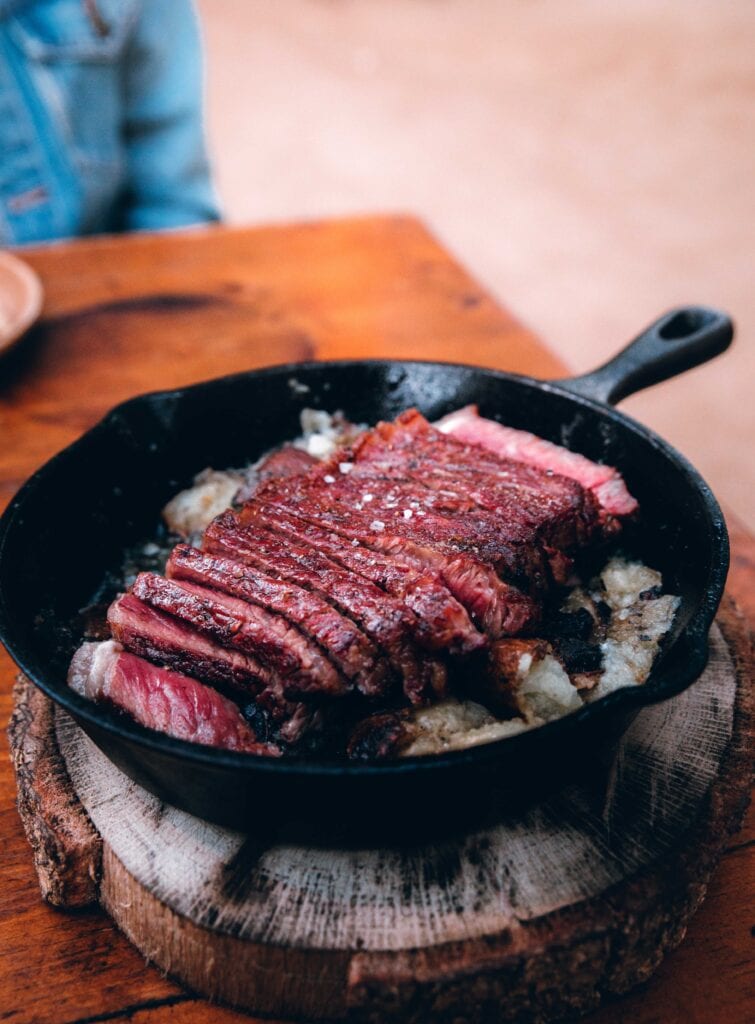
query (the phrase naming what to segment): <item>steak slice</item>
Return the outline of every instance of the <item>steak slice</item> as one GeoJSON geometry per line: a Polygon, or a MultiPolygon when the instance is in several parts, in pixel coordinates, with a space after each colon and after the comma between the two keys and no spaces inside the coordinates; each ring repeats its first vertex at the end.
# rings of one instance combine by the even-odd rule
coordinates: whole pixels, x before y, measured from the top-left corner
{"type": "Polygon", "coordinates": [[[170,580],[153,573],[140,573],[132,588],[133,595],[151,607],[173,616],[223,647],[238,650],[257,659],[276,675],[286,697],[306,697],[312,695],[338,697],[350,691],[349,683],[316,645],[286,619],[259,606],[193,583],[170,580]]]}
{"type": "Polygon", "coordinates": [[[226,684],[248,693],[256,693],[266,689],[276,692],[280,692],[280,684],[274,673],[252,656],[223,648],[176,619],[152,608],[129,592],[120,596],[112,603],[108,611],[108,622],[114,638],[122,644],[126,650],[158,664],[163,664],[207,682],[226,684]]]}
{"type": "Polygon", "coordinates": [[[248,511],[243,526],[232,512],[218,518],[205,533],[204,546],[214,552],[264,566],[266,570],[279,573],[300,586],[310,588],[320,595],[332,601],[340,610],[349,615],[380,648],[403,683],[404,693],[410,701],[416,703],[445,691],[446,671],[442,663],[430,657],[418,658],[407,623],[411,614],[402,605],[364,579],[348,571],[313,549],[297,544],[290,538],[264,528],[265,518],[258,523],[248,511]]]}
{"type": "MultiPolygon", "coordinates": [[[[367,697],[387,693],[392,677],[386,662],[371,639],[348,618],[317,594],[271,572],[263,571],[252,557],[256,549],[250,550],[247,557],[241,560],[238,552],[224,551],[229,557],[219,557],[179,544],[173,551],[167,564],[166,575],[172,579],[216,589],[239,599],[256,604],[282,615],[320,645],[344,675],[367,697]]],[[[258,564],[267,567],[263,559],[258,564]]]]}
{"type": "Polygon", "coordinates": [[[597,528],[599,506],[591,493],[574,480],[508,459],[501,459],[436,430],[415,410],[409,410],[392,423],[382,423],[362,436],[355,444],[352,453],[351,479],[377,476],[397,480],[413,480],[427,488],[453,497],[466,496],[479,508],[504,518],[504,526],[518,520],[538,542],[562,549],[588,542],[597,528]]]}
{"type": "Polygon", "coordinates": [[[259,741],[235,704],[212,688],[194,679],[165,668],[158,667],[126,651],[118,644],[111,640],[97,643],[84,643],[74,655],[68,672],[68,683],[79,694],[95,701],[106,701],[128,714],[142,725],[173,737],[204,745],[268,756],[280,756],[281,750],[276,745],[259,741]]]}
{"type": "Polygon", "coordinates": [[[389,479],[372,475],[364,479],[351,474],[348,482],[326,492],[333,507],[362,510],[364,497],[369,498],[371,514],[392,531],[423,543],[431,543],[447,551],[466,551],[491,564],[501,576],[525,586],[536,594],[550,586],[551,578],[560,584],[566,581],[571,568],[571,560],[542,536],[537,523],[523,511],[518,501],[507,498],[507,507],[501,508],[501,503],[494,494],[486,504],[459,482],[458,477],[453,478],[453,489],[447,485],[433,488],[425,481],[410,479],[405,475],[389,479]]]}
{"type": "Polygon", "coordinates": [[[301,474],[319,465],[319,460],[300,448],[295,447],[291,444],[285,444],[264,457],[255,467],[255,473],[260,481],[272,478],[283,478],[301,474]]]}
{"type": "MultiPolygon", "coordinates": [[[[535,585],[529,588],[536,592],[548,584],[548,576],[558,583],[564,583],[570,574],[572,561],[566,552],[585,543],[593,533],[598,521],[597,515],[592,520],[582,512],[583,498],[588,492],[581,491],[578,505],[556,507],[541,496],[537,502],[529,501],[512,486],[502,486],[487,473],[467,469],[451,471],[420,463],[412,469],[393,468],[386,470],[383,479],[406,486],[417,486],[410,482],[409,473],[417,473],[417,484],[436,496],[422,502],[447,515],[462,515],[467,522],[486,523],[489,533],[499,524],[500,537],[520,545],[527,545],[525,557],[520,552],[513,563],[506,552],[502,566],[502,573],[520,582],[528,581],[528,573],[534,573],[535,585]],[[547,561],[549,575],[543,570],[547,561]],[[514,542],[513,535],[520,534],[514,542]]],[[[482,544],[475,545],[476,550],[501,568],[497,550],[492,552],[486,539],[482,544]]],[[[365,489],[374,492],[377,475],[360,473],[365,489]]],[[[415,499],[409,505],[415,509],[418,503],[415,499]]]]}
{"type": "Polygon", "coordinates": [[[581,455],[527,432],[510,428],[480,416],[476,406],[467,406],[442,418],[437,424],[438,429],[472,445],[477,445],[498,455],[545,469],[576,480],[593,493],[605,514],[612,516],[627,516],[635,512],[638,506],[617,469],[613,467],[596,463],[581,455]]]}
{"type": "Polygon", "coordinates": [[[281,500],[296,512],[303,505],[308,514],[316,508],[336,523],[358,526],[363,530],[375,532],[384,531],[450,553],[466,552],[492,565],[498,573],[512,580],[523,580],[537,591],[544,589],[550,581],[546,558],[532,534],[520,520],[504,523],[502,517],[479,510],[469,498],[435,493],[413,482],[407,484],[371,478],[368,487],[364,481],[350,479],[350,474],[339,478],[319,471],[304,476],[270,481],[258,491],[260,499],[281,500]]]}
{"type": "Polygon", "coordinates": [[[471,617],[489,637],[496,638],[517,633],[527,626],[533,625],[539,617],[540,609],[533,599],[511,584],[503,581],[487,563],[467,554],[446,554],[427,544],[420,544],[404,538],[379,534],[374,543],[378,550],[406,560],[411,564],[426,566],[437,571],[457,599],[468,611],[471,617]]]}
{"type": "Polygon", "coordinates": [[[331,503],[322,503],[318,491],[312,491],[306,501],[289,501],[286,494],[269,498],[267,490],[262,503],[255,499],[241,510],[242,521],[251,514],[247,508],[263,510],[269,515],[294,513],[301,519],[350,542],[381,553],[411,568],[434,571],[483,632],[494,638],[515,633],[536,621],[539,613],[536,603],[512,585],[501,580],[494,568],[472,553],[448,550],[431,537],[422,541],[395,533],[393,522],[388,529],[384,520],[372,519],[361,511],[352,511],[345,507],[334,510],[331,503]]]}
{"type": "Polygon", "coordinates": [[[118,597],[108,609],[108,622],[114,637],[128,651],[147,660],[209,683],[228,687],[254,700],[273,724],[281,740],[289,744],[296,743],[309,733],[322,728],[322,714],[315,706],[285,699],[280,681],[271,671],[250,655],[224,648],[188,628],[178,620],[152,608],[129,593],[118,597]]]}
{"type": "Polygon", "coordinates": [[[486,641],[472,623],[466,610],[455,598],[437,573],[416,567],[366,547],[353,539],[349,542],[330,529],[324,529],[278,505],[270,505],[257,501],[241,513],[251,522],[260,522],[284,536],[291,547],[289,554],[293,557],[300,544],[309,553],[316,550],[358,576],[369,581],[399,600],[414,614],[408,618],[408,625],[416,641],[428,650],[448,652],[455,655],[471,654],[485,646],[486,641]]]}

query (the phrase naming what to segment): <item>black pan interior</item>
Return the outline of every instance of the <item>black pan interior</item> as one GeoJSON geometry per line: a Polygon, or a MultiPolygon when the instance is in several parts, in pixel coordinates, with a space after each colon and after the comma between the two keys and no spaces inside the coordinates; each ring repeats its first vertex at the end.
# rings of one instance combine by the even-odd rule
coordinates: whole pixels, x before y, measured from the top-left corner
{"type": "Polygon", "coordinates": [[[458,365],[380,361],[308,364],[280,367],[213,381],[181,391],[148,395],[127,402],[31,478],[10,506],[0,529],[0,632],[11,653],[27,674],[73,713],[119,765],[164,797],[214,819],[239,824],[250,813],[243,778],[332,780],[405,776],[410,767],[423,778],[434,767],[452,774],[472,771],[479,765],[495,772],[513,756],[543,755],[543,743],[583,742],[586,734],[643,703],[669,696],[691,681],[702,666],[707,632],[720,597],[727,568],[726,533],[718,506],[701,478],[683,459],[650,432],[612,410],[537,381],[458,365]],[[619,467],[640,503],[643,519],[625,538],[632,552],[663,572],[665,588],[683,598],[666,656],[644,688],[624,691],[548,727],[482,748],[401,765],[332,765],[296,762],[259,764],[260,759],[200,748],[152,734],[107,709],[88,705],[64,685],[70,655],[80,641],[80,609],[89,602],[108,572],[118,570],[126,547],[155,535],[164,503],[206,466],[222,468],[245,465],[272,447],[299,434],[299,414],[304,407],[343,411],[349,419],[372,424],[416,405],[430,420],[467,403],[478,403],[481,413],[619,467]],[[239,793],[221,808],[215,786],[232,778],[239,793]]]}

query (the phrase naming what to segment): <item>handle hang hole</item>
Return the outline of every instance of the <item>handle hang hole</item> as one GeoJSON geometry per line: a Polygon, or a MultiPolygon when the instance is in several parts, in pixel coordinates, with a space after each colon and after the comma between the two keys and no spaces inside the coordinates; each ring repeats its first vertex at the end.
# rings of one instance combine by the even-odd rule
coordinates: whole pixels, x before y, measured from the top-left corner
{"type": "Polygon", "coordinates": [[[672,341],[687,338],[713,323],[717,316],[712,310],[698,309],[685,309],[677,312],[665,323],[661,326],[658,332],[660,338],[665,341],[672,341]]]}

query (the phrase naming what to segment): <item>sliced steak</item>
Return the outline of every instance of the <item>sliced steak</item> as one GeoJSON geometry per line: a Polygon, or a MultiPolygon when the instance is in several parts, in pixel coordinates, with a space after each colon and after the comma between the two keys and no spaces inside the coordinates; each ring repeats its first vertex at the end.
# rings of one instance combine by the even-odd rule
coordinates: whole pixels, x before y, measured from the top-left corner
{"type": "Polygon", "coordinates": [[[69,667],[68,683],[78,693],[92,700],[108,702],[128,714],[142,725],[173,737],[204,745],[268,756],[279,756],[282,750],[276,745],[259,741],[235,704],[210,687],[194,679],[165,668],[158,667],[126,651],[112,640],[98,643],[84,643],[75,654],[69,667]]]}
{"type": "Polygon", "coordinates": [[[378,550],[405,560],[410,564],[432,568],[438,573],[460,603],[466,608],[474,622],[491,638],[512,635],[536,623],[541,612],[533,599],[511,584],[503,581],[489,565],[477,558],[466,554],[448,554],[437,550],[429,544],[420,544],[404,538],[379,534],[374,543],[378,550]]]}
{"type": "MultiPolygon", "coordinates": [[[[449,552],[467,552],[491,564],[502,577],[526,587],[538,594],[551,586],[551,576],[558,584],[566,581],[572,562],[551,542],[560,540],[559,532],[540,529],[554,525],[552,517],[544,524],[525,512],[517,500],[508,498],[504,507],[496,495],[470,494],[467,487],[455,476],[435,487],[429,486],[429,481],[412,479],[403,473],[403,478],[350,475],[349,480],[324,491],[323,498],[335,510],[362,511],[369,499],[370,522],[382,522],[387,530],[421,543],[429,543],[449,552]],[[554,560],[551,553],[558,550],[561,557],[554,560]]],[[[574,513],[570,517],[569,541],[574,539],[574,513]]]]}
{"type": "Polygon", "coordinates": [[[638,506],[617,469],[591,461],[585,457],[528,432],[510,428],[480,416],[476,406],[468,406],[442,418],[437,424],[438,429],[472,445],[477,445],[498,455],[551,471],[576,480],[593,493],[606,515],[627,516],[635,512],[638,506]]]}
{"type": "Polygon", "coordinates": [[[290,512],[282,506],[256,502],[243,512],[249,521],[262,522],[285,536],[289,544],[302,545],[306,551],[318,550],[336,563],[374,584],[401,601],[415,615],[407,621],[415,639],[428,650],[448,652],[455,655],[471,654],[485,646],[486,641],[472,623],[466,610],[456,599],[437,573],[420,568],[364,546],[354,539],[348,541],[330,529],[325,529],[290,512]]]}
{"type": "Polygon", "coordinates": [[[272,478],[284,478],[304,473],[319,465],[319,460],[315,458],[302,449],[295,447],[291,444],[285,444],[262,459],[254,469],[259,480],[266,480],[272,478]]]}
{"type": "Polygon", "coordinates": [[[319,647],[286,619],[261,607],[217,591],[188,582],[177,582],[152,573],[141,573],[136,580],[131,591],[136,597],[153,608],[171,615],[221,646],[241,651],[257,659],[276,675],[286,697],[297,698],[313,695],[332,697],[341,696],[351,690],[348,681],[325,656],[319,647]]]}
{"type": "Polygon", "coordinates": [[[380,648],[402,682],[405,694],[414,703],[445,692],[446,668],[434,658],[417,656],[407,624],[411,614],[402,605],[364,579],[352,573],[310,548],[293,543],[290,538],[264,528],[265,519],[256,522],[252,513],[253,504],[245,507],[243,526],[233,514],[228,514],[216,520],[205,533],[204,546],[214,552],[264,566],[266,570],[278,573],[300,586],[309,588],[331,601],[343,612],[349,615],[380,648]]]}
{"type": "Polygon", "coordinates": [[[503,518],[506,525],[517,521],[530,531],[535,540],[560,549],[588,542],[598,524],[598,505],[593,496],[575,480],[512,460],[498,458],[488,452],[463,443],[435,429],[415,410],[409,410],[392,423],[382,423],[354,443],[350,479],[378,476],[395,480],[413,480],[427,488],[457,498],[463,495],[480,508],[503,518]]]}
{"type": "MultiPolygon", "coordinates": [[[[387,663],[371,639],[350,619],[342,614],[319,595],[272,571],[266,572],[258,566],[268,564],[262,559],[254,559],[255,548],[248,549],[242,565],[237,551],[228,547],[221,552],[229,557],[221,557],[179,544],[171,554],[166,571],[168,578],[214,588],[239,599],[256,604],[282,615],[319,644],[345,676],[366,696],[384,695],[389,689],[391,676],[387,663]]],[[[234,522],[232,512],[218,518],[218,523],[229,517],[234,522]]]]}
{"type": "MultiPolygon", "coordinates": [[[[383,520],[372,519],[362,511],[352,511],[344,507],[335,511],[331,503],[321,504],[317,492],[313,492],[307,501],[289,502],[285,493],[276,499],[268,499],[267,492],[264,501],[253,500],[249,507],[271,515],[294,513],[301,519],[342,538],[353,545],[358,544],[391,557],[396,561],[415,569],[435,571],[451,593],[467,611],[477,626],[493,638],[518,632],[538,619],[538,607],[535,602],[512,585],[501,580],[494,568],[475,555],[446,549],[446,545],[438,544],[432,536],[423,541],[394,533],[392,523],[390,531],[383,520]]],[[[241,513],[242,520],[250,514],[245,506],[241,513]]]]}
{"type": "Polygon", "coordinates": [[[207,682],[226,684],[248,693],[256,693],[268,688],[274,691],[281,690],[276,675],[258,660],[249,655],[223,648],[172,617],[154,609],[130,593],[122,595],[113,602],[108,611],[108,622],[114,638],[131,652],[158,664],[163,664],[207,682]]]}
{"type": "MultiPolygon", "coordinates": [[[[418,465],[414,470],[389,469],[389,479],[396,482],[408,480],[408,473],[416,472],[420,485],[437,496],[431,501],[434,509],[448,515],[458,515],[488,524],[488,537],[497,524],[500,530],[500,538],[528,548],[526,558],[519,553],[515,562],[510,561],[507,551],[503,563],[503,573],[523,582],[528,573],[535,572],[536,590],[548,584],[542,582],[542,566],[546,560],[554,582],[561,584],[567,579],[573,562],[566,552],[587,543],[599,520],[584,513],[584,499],[592,497],[580,488],[579,500],[558,506],[542,498],[531,502],[514,487],[503,485],[486,473],[473,471],[451,471],[418,465]]],[[[374,490],[374,477],[366,477],[364,487],[374,490]]],[[[490,551],[486,541],[486,547],[478,546],[481,556],[490,551]]]]}
{"type": "Polygon", "coordinates": [[[333,523],[347,525],[374,532],[384,531],[450,553],[464,552],[487,562],[500,574],[511,580],[523,580],[537,590],[543,590],[549,583],[547,560],[532,535],[520,521],[505,525],[500,517],[480,510],[468,498],[435,493],[417,484],[372,479],[368,488],[362,480],[351,480],[350,475],[339,477],[317,471],[306,476],[270,481],[257,492],[261,500],[279,500],[294,511],[304,507],[309,515],[315,511],[333,523]]]}
{"type": "Polygon", "coordinates": [[[129,593],[122,595],[113,602],[108,612],[108,621],[114,637],[126,650],[158,665],[163,665],[208,683],[224,686],[253,699],[273,724],[280,738],[288,744],[294,744],[310,732],[322,727],[322,714],[316,706],[290,701],[284,696],[280,680],[263,664],[249,655],[227,649],[190,629],[178,620],[151,607],[129,593]]]}

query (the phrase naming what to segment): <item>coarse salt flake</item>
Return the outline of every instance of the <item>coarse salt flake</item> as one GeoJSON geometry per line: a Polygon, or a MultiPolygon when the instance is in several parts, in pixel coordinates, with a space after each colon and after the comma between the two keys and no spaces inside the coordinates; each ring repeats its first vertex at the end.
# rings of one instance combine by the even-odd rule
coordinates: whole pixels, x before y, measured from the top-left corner
{"type": "Polygon", "coordinates": [[[322,434],[312,434],[307,437],[303,447],[305,451],[314,458],[322,459],[331,455],[335,446],[334,442],[331,438],[327,437],[322,434]]]}
{"type": "Polygon", "coordinates": [[[340,462],[339,465],[339,471],[343,474],[348,474],[352,470],[354,466],[354,462],[340,462]]]}
{"type": "Polygon", "coordinates": [[[371,493],[366,493],[362,496],[362,500],[365,504],[366,503],[372,502],[374,499],[374,495],[371,493]]]}
{"type": "Polygon", "coordinates": [[[404,519],[408,520],[412,518],[413,514],[412,510],[410,509],[406,509],[403,511],[403,515],[404,519]]]}
{"type": "Polygon", "coordinates": [[[385,522],[378,520],[374,520],[370,525],[371,530],[379,532],[385,530],[385,522]]]}
{"type": "Polygon", "coordinates": [[[325,475],[323,479],[324,479],[325,483],[329,484],[333,484],[335,482],[335,478],[332,475],[329,474],[325,475]]]}

